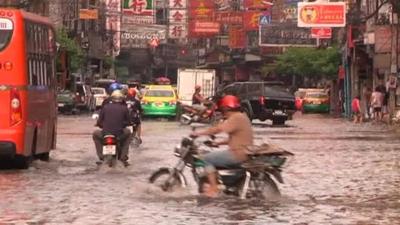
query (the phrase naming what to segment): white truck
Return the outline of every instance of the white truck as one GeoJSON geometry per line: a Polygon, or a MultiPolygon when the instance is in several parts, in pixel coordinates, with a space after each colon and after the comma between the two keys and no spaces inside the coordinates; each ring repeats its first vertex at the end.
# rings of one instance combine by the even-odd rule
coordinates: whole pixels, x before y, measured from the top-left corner
{"type": "Polygon", "coordinates": [[[179,100],[183,104],[188,105],[192,105],[192,96],[194,92],[195,85],[200,85],[202,89],[201,90],[201,94],[206,98],[215,95],[216,85],[216,74],[215,70],[211,69],[193,69],[179,68],[177,75],[177,89],[179,100]]]}

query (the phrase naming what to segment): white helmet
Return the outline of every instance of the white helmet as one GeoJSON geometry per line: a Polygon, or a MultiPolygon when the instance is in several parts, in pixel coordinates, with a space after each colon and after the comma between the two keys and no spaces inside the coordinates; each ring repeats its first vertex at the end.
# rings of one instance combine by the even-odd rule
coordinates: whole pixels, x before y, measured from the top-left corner
{"type": "Polygon", "coordinates": [[[123,98],[124,100],[124,95],[121,90],[114,90],[111,95],[112,100],[118,102],[122,102],[123,98]]]}

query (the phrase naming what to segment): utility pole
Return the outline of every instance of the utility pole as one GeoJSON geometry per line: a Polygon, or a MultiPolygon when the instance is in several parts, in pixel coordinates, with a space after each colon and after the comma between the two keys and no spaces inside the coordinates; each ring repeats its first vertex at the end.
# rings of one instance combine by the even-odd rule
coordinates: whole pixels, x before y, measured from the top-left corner
{"type": "MultiPolygon", "coordinates": [[[[390,76],[386,79],[388,80],[393,78],[393,77],[397,78],[398,74],[398,51],[399,45],[398,41],[399,37],[398,15],[395,11],[394,9],[394,5],[392,5],[391,20],[392,37],[391,40],[391,63],[390,76]]],[[[394,115],[395,107],[396,106],[395,101],[396,88],[391,88],[393,87],[387,85],[388,93],[389,94],[388,105],[387,104],[389,115],[389,121],[390,123],[394,115]]]]}

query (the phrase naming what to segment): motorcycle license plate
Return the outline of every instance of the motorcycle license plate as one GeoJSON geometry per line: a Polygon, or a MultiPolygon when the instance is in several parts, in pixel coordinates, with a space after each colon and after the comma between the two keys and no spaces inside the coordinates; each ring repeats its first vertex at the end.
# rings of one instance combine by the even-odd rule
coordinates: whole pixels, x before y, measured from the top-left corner
{"type": "Polygon", "coordinates": [[[116,146],[114,145],[106,145],[104,146],[103,147],[103,155],[115,155],[116,153],[116,146]]]}
{"type": "Polygon", "coordinates": [[[273,112],[277,115],[283,115],[284,114],[282,110],[276,110],[273,112]]]}
{"type": "Polygon", "coordinates": [[[66,105],[62,103],[58,103],[58,107],[64,107],[66,105]]]}

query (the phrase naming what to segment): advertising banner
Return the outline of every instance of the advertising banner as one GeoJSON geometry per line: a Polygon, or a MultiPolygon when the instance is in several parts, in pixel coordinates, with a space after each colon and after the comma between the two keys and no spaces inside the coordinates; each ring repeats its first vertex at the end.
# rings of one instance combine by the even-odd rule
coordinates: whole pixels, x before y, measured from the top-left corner
{"type": "Polygon", "coordinates": [[[142,26],[144,25],[135,25],[133,26],[126,26],[121,34],[121,47],[124,48],[147,48],[149,43],[153,40],[157,40],[162,43],[163,42],[165,42],[166,38],[167,27],[162,25],[142,26]]]}
{"type": "Polygon", "coordinates": [[[346,6],[344,2],[334,2],[320,3],[298,2],[298,27],[345,27],[346,23],[346,6]]]}
{"type": "Polygon", "coordinates": [[[243,27],[245,31],[254,31],[259,29],[259,23],[260,17],[262,14],[262,12],[258,11],[245,11],[243,15],[243,27]]]}
{"type": "Polygon", "coordinates": [[[234,11],[217,11],[215,14],[215,21],[221,23],[221,24],[238,25],[242,25],[243,23],[243,14],[242,12],[234,11]]]}
{"type": "Polygon", "coordinates": [[[238,27],[232,26],[229,29],[229,48],[233,49],[238,48],[245,48],[246,42],[246,34],[242,27],[238,27]]]}
{"type": "Polygon", "coordinates": [[[316,39],[312,39],[310,29],[297,27],[296,24],[288,23],[290,24],[273,24],[262,26],[260,27],[259,46],[272,47],[315,47],[317,43],[316,44],[316,39]]]}

